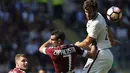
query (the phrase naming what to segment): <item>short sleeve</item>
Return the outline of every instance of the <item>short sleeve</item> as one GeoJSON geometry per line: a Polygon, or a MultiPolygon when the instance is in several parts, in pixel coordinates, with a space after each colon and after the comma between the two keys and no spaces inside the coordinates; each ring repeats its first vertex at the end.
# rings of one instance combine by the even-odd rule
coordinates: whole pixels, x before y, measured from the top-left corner
{"type": "Polygon", "coordinates": [[[42,52],[45,54],[46,54],[46,49],[48,48],[43,48],[42,52]]]}
{"type": "Polygon", "coordinates": [[[101,27],[99,23],[99,21],[94,21],[89,28],[88,32],[88,36],[89,36],[96,39],[99,34],[100,30],[101,32],[101,27]]]}
{"type": "Polygon", "coordinates": [[[9,73],[13,73],[12,69],[11,71],[7,72],[9,73]]]}
{"type": "Polygon", "coordinates": [[[50,47],[46,48],[43,48],[42,52],[47,55],[51,52],[52,48],[50,47]]]}

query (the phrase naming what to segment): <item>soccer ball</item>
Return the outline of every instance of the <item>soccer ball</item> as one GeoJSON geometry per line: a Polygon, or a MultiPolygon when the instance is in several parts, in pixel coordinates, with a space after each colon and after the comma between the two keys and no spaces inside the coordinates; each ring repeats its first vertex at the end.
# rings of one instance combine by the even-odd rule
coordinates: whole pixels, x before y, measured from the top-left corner
{"type": "Polygon", "coordinates": [[[115,21],[119,21],[122,17],[122,12],[120,8],[115,6],[110,7],[107,11],[107,16],[108,20],[115,21]]]}

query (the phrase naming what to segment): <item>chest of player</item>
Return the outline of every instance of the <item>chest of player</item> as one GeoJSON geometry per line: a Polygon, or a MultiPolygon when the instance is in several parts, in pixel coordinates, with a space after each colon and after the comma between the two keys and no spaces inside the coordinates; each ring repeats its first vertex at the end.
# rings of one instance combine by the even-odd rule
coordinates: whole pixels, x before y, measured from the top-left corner
{"type": "Polygon", "coordinates": [[[71,55],[72,56],[76,54],[76,51],[74,47],[68,47],[70,48],[62,49],[52,49],[52,50],[49,55],[50,55],[50,56],[53,61],[56,60],[62,59],[66,59],[66,55],[71,55]]]}

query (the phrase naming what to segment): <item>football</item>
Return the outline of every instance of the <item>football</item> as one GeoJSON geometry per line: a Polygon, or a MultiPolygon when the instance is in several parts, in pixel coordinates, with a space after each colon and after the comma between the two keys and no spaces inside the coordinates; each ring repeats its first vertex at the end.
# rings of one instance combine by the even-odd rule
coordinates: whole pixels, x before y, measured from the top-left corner
{"type": "Polygon", "coordinates": [[[115,21],[117,22],[118,21],[122,18],[122,12],[120,8],[115,6],[110,7],[107,11],[107,16],[108,20],[115,21]]]}

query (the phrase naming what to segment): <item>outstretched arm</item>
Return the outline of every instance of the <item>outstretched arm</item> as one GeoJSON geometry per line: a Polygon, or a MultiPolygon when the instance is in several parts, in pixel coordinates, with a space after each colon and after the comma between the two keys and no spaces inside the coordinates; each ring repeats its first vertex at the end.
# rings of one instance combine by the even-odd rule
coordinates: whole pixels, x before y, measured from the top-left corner
{"type": "Polygon", "coordinates": [[[94,39],[92,37],[88,36],[81,42],[79,42],[79,41],[74,44],[78,46],[80,47],[83,48],[89,47],[87,46],[90,45],[94,39]]]}

